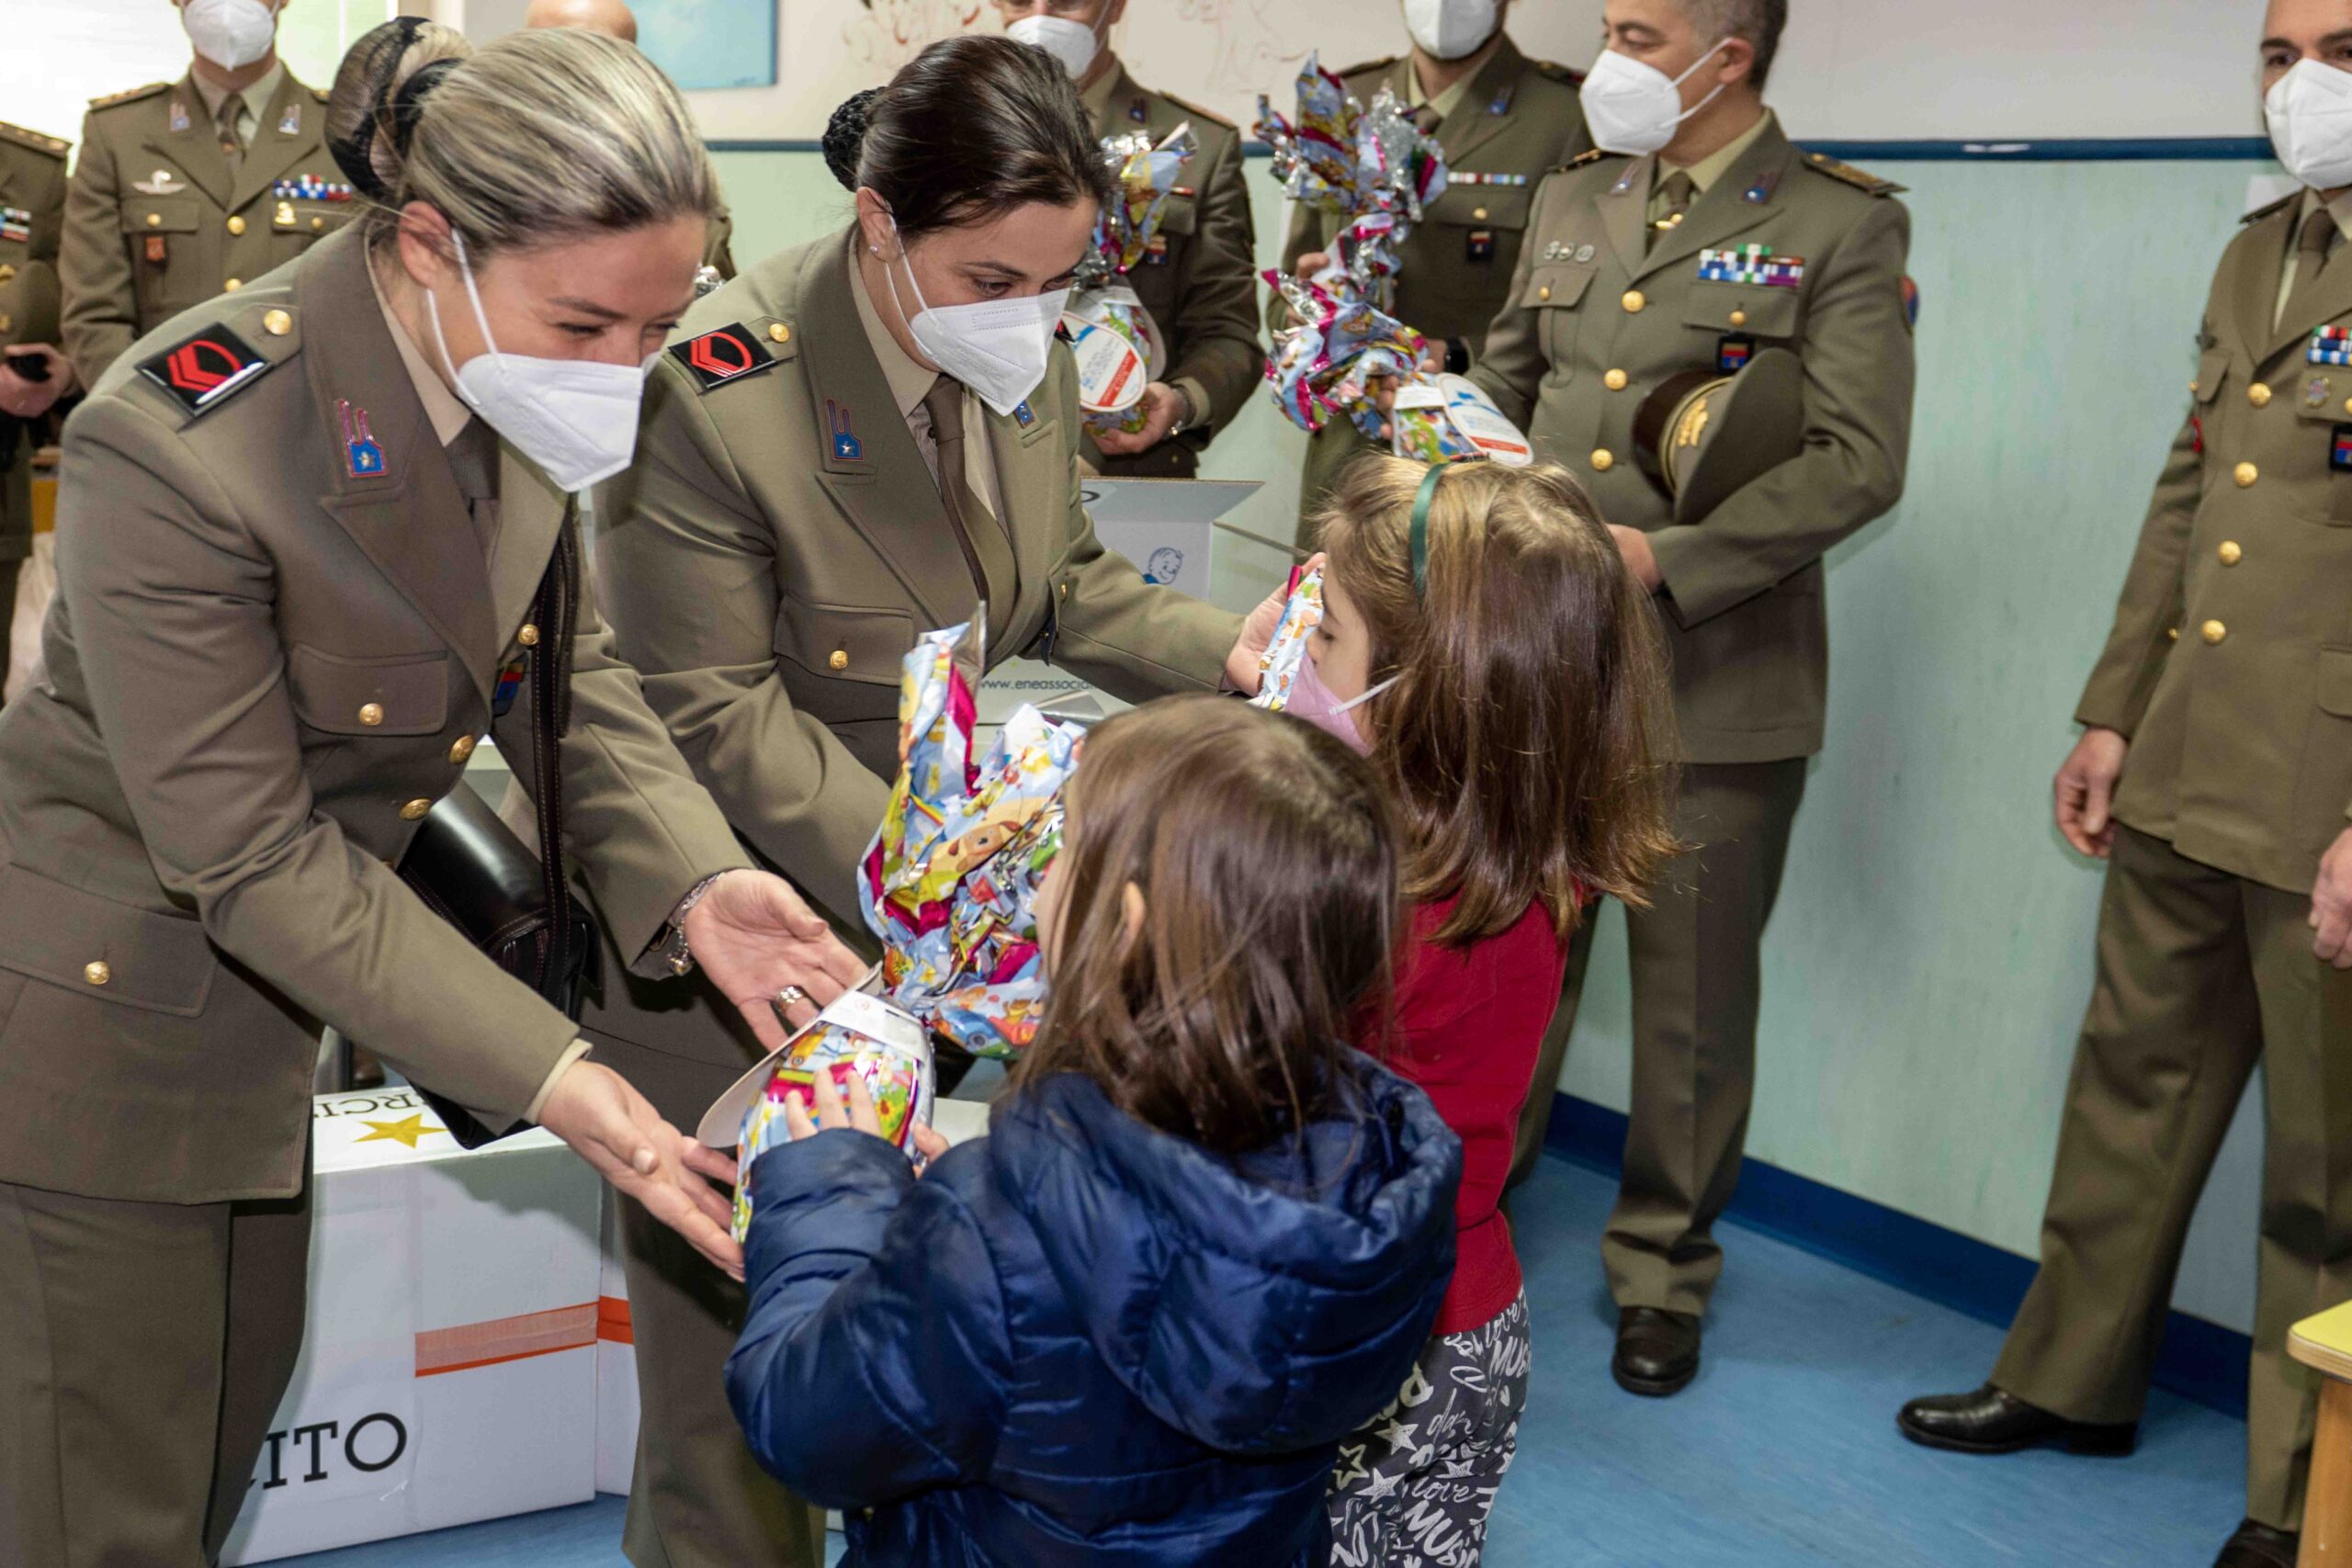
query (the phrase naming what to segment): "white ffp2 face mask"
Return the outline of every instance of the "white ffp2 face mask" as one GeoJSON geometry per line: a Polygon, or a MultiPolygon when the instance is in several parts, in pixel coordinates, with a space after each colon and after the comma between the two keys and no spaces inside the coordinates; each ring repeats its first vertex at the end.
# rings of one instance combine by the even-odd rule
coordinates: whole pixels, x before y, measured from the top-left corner
{"type": "Polygon", "coordinates": [[[2304,186],[2324,191],[2352,185],[2352,74],[2308,58],[2298,61],[2265,95],[2265,113],[2269,136],[2281,164],[2304,186]]]}
{"type": "Polygon", "coordinates": [[[1726,45],[1728,39],[1719,41],[1679,77],[1669,78],[1656,68],[1614,51],[1602,51],[1586,78],[1579,95],[1589,130],[1596,146],[1608,153],[1639,156],[1656,152],[1672,141],[1676,128],[1701,109],[1724,89],[1721,84],[1690,109],[1682,109],[1678,88],[1726,45]]]}
{"type": "Polygon", "coordinates": [[[1434,59],[1444,61],[1459,60],[1472,53],[1494,36],[1498,17],[1497,0],[1404,0],[1404,17],[1408,33],[1419,47],[1434,59]]]}
{"type": "Polygon", "coordinates": [[[1046,377],[1055,333],[1069,292],[1066,288],[1026,298],[1012,298],[944,307],[930,307],[922,298],[909,254],[892,220],[892,231],[917,308],[911,314],[899,297],[893,264],[886,260],[884,269],[893,299],[922,355],[944,373],[969,389],[1000,415],[1009,416],[1035,391],[1046,377]]]}
{"type": "Polygon", "coordinates": [[[560,488],[575,494],[625,470],[633,459],[645,379],[659,353],[636,367],[503,354],[496,348],[461,238],[451,231],[467,292],[486,349],[460,368],[452,366],[435,297],[426,295],[437,348],[462,400],[560,488]]]}
{"type": "Polygon", "coordinates": [[[234,71],[263,59],[273,48],[277,23],[276,8],[261,0],[187,0],[182,11],[183,26],[197,54],[227,71],[234,71]]]}
{"type": "Polygon", "coordinates": [[[1018,42],[1037,47],[1055,56],[1074,80],[1082,76],[1093,62],[1100,50],[1101,39],[1093,28],[1069,18],[1047,16],[1023,17],[1007,25],[1007,35],[1018,42]]]}

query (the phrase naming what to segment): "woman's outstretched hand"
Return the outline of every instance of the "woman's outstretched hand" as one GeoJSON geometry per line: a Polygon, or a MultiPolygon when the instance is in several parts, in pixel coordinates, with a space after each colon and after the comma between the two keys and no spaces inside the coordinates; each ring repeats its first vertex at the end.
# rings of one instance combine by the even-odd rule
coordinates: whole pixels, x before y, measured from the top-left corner
{"type": "Polygon", "coordinates": [[[723,874],[688,913],[685,922],[686,943],[696,964],[741,1012],[764,1047],[772,1050],[785,1043],[789,1032],[776,1016],[779,994],[793,987],[806,996],[784,1010],[793,1029],[807,1025],[822,1007],[859,983],[869,967],[846,947],[789,883],[769,873],[746,869],[723,874]]]}
{"type": "Polygon", "coordinates": [[[709,1181],[732,1178],[733,1161],[680,1134],[621,1076],[594,1062],[581,1059],[567,1069],[548,1091],[538,1122],[582,1156],[614,1189],[638,1201],[653,1216],[680,1234],[715,1265],[740,1281],[744,1275],[741,1250],[729,1235],[730,1203],[709,1181]]]}

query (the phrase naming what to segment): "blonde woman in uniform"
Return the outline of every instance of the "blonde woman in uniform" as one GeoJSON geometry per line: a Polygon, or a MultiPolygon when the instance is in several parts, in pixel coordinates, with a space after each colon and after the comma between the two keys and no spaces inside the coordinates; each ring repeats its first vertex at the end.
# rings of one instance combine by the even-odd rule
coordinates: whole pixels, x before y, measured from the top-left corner
{"type": "Polygon", "coordinates": [[[310,1075],[322,1021],[498,1126],[536,1120],[720,1267],[738,1266],[715,1188],[726,1162],[692,1149],[617,1073],[590,1058],[573,1023],[433,914],[391,869],[487,729],[527,773],[533,704],[514,694],[530,660],[568,661],[570,721],[557,754],[571,852],[629,964],[644,972],[697,965],[763,1036],[782,1038],[772,998],[790,986],[821,1002],[858,968],[787,884],[755,869],[651,714],[589,602],[546,627],[527,620],[577,561],[568,496],[629,460],[642,367],[686,308],[717,197],[707,160],[675,89],[628,46],[578,31],[516,34],[474,54],[448,29],[401,21],[368,35],[346,62],[329,110],[341,162],[376,202],[368,218],[240,291],[174,319],[119,357],[66,432],[58,604],[47,632],[48,682],[0,716],[0,1562],[195,1565],[218,1556],[303,1335],[310,1075]]]}

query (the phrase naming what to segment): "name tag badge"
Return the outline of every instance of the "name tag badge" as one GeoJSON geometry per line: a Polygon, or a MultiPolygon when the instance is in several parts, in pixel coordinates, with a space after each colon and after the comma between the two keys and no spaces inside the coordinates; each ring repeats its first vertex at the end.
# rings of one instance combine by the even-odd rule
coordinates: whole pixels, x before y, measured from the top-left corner
{"type": "Polygon", "coordinates": [[[1467,231],[1466,247],[1466,260],[1471,263],[1485,263],[1492,260],[1496,248],[1495,231],[1489,229],[1472,229],[1467,231]]]}

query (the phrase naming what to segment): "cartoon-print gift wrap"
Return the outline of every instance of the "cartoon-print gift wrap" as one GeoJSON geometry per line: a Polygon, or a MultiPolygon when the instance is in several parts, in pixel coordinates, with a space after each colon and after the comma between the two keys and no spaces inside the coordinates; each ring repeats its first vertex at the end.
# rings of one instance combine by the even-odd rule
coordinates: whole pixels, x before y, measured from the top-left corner
{"type": "Polygon", "coordinates": [[[1288,596],[1268,648],[1260,659],[1261,688],[1250,705],[1274,712],[1284,711],[1298,671],[1308,656],[1308,642],[1322,619],[1322,569],[1295,570],[1290,581],[1288,596]]]}
{"type": "Polygon", "coordinates": [[[1158,243],[1168,200],[1178,191],[1182,170],[1197,155],[1197,138],[1187,121],[1156,144],[1143,131],[1103,137],[1101,145],[1120,193],[1097,222],[1091,251],[1076,271],[1071,299],[1063,317],[1080,367],[1080,400],[1088,427],[1098,434],[1112,431],[1139,433],[1149,420],[1144,388],[1168,372],[1165,335],[1126,280],[1158,243]]]}
{"type": "Polygon", "coordinates": [[[741,1172],[733,1206],[733,1235],[739,1242],[746,1235],[754,1206],[750,1172],[760,1155],[789,1139],[785,1105],[796,1090],[813,1111],[815,1086],[820,1075],[830,1077],[843,1095],[852,1077],[863,1079],[876,1107],[883,1137],[910,1155],[913,1128],[930,1123],[934,1089],[933,1055],[921,1022],[906,1011],[876,998],[853,990],[828,1006],[816,1021],[793,1038],[777,1059],[768,1084],[743,1118],[738,1147],[741,1172]]]}

